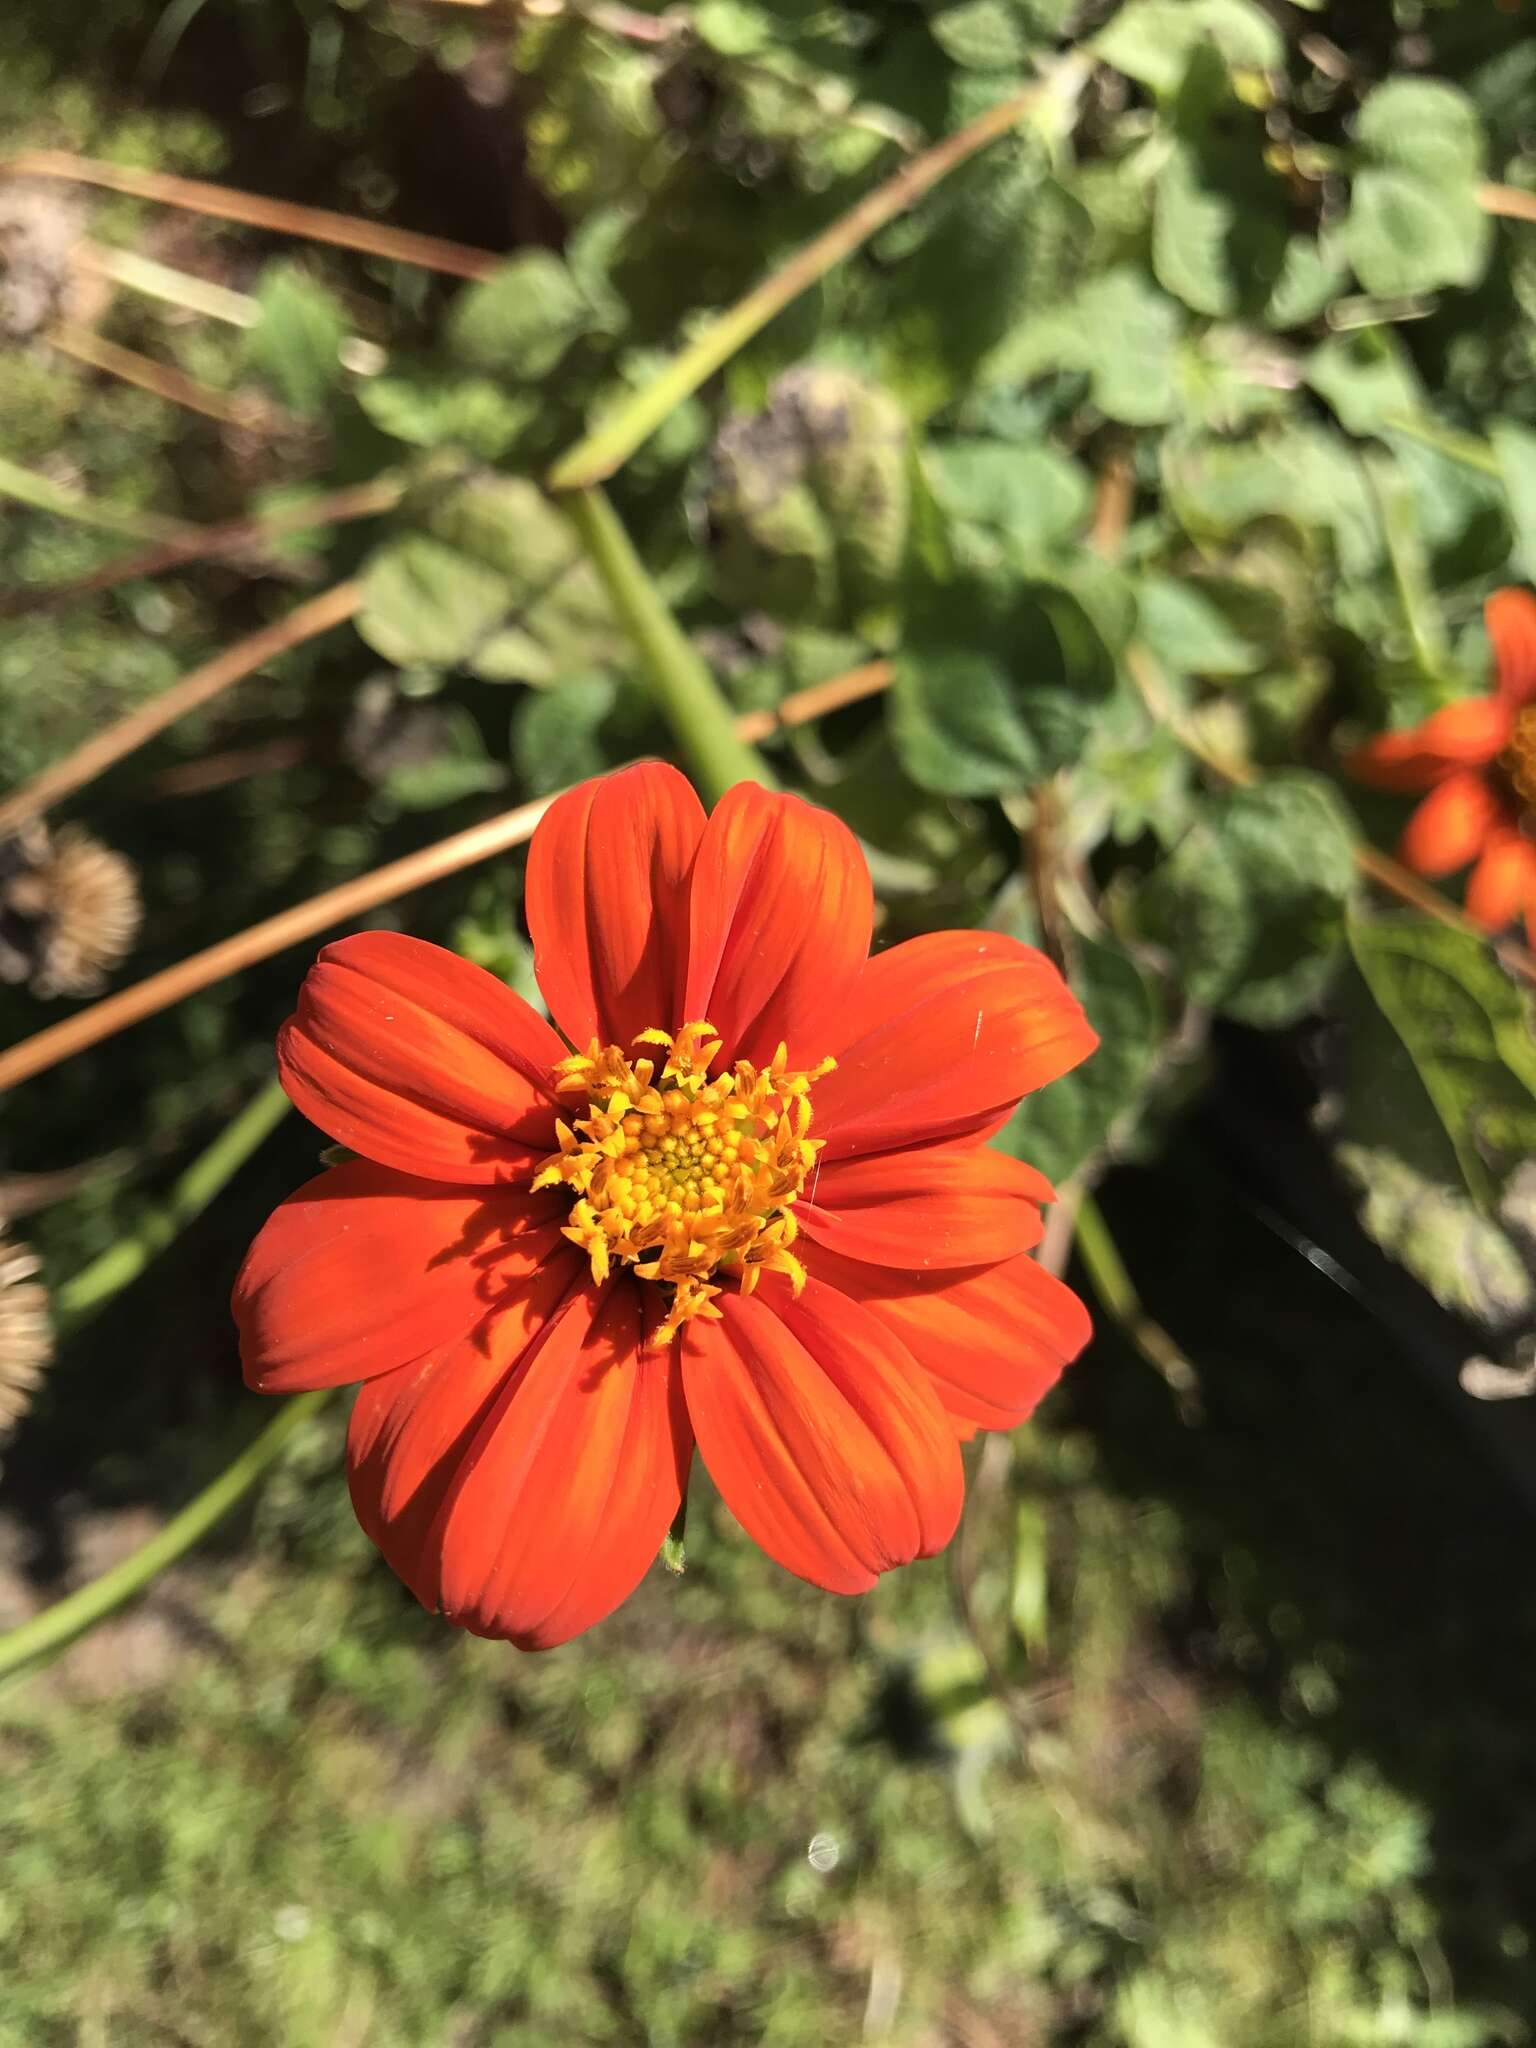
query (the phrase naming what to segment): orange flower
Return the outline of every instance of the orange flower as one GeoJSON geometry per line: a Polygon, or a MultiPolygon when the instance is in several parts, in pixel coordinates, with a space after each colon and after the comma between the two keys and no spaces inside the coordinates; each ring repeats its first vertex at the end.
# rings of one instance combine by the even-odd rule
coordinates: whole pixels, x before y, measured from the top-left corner
{"type": "Polygon", "coordinates": [[[1026,1417],[1090,1334],[1082,1304],[1030,1257],[1052,1189],[1036,1171],[986,1146],[1019,1098],[1085,1058],[1097,1040],[1059,974],[1035,950],[989,931],[934,933],[870,958],[872,884],[857,842],[839,821],[797,799],[738,785],[707,820],[686,780],[667,766],[645,765],[583,785],[552,805],[531,845],[525,894],[538,978],[559,1032],[494,977],[442,948],[391,933],[365,933],[324,949],[278,1042],[281,1078],[299,1109],[359,1157],[320,1175],[276,1210],[247,1257],[233,1296],[247,1382],[273,1394],[360,1381],[347,1445],[352,1496],[361,1524],[420,1601],[474,1632],[543,1649],[609,1614],[639,1582],[678,1511],[695,1445],[740,1524],[783,1567],[835,1592],[865,1591],[881,1572],[946,1544],[962,1506],[961,1438],[1026,1417]]]}
{"type": "Polygon", "coordinates": [[[1438,712],[1415,728],[1384,734],[1353,753],[1347,765],[1358,778],[1389,791],[1430,791],[1408,821],[1399,850],[1404,863],[1422,874],[1438,878],[1476,861],[1466,892],[1467,915],[1491,932],[1501,930],[1523,915],[1532,944],[1536,946],[1536,598],[1521,590],[1501,589],[1489,599],[1484,612],[1498,679],[1494,693],[1462,700],[1438,712]]]}

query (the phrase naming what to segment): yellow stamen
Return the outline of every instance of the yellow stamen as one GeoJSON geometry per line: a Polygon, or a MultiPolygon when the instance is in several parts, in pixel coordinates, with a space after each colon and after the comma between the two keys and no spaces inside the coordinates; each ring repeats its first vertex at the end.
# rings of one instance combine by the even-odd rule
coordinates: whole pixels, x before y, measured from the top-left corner
{"type": "Polygon", "coordinates": [[[744,1295],[752,1292],[762,1272],[782,1272],[796,1293],[804,1286],[805,1270],[789,1249],[799,1231],[791,1208],[803,1190],[823,1141],[810,1138],[810,1085],[834,1068],[830,1057],[811,1070],[789,1070],[784,1044],[762,1069],[743,1060],[711,1080],[709,1070],[721,1047],[709,1024],[696,1021],[673,1036],[651,1028],[634,1042],[666,1049],[664,1065],[593,1041],[587,1052],[566,1057],[555,1069],[557,1093],[586,1097],[587,1113],[556,1125],[560,1150],[539,1164],[532,1187],[567,1186],[577,1195],[564,1234],[588,1253],[594,1282],[605,1279],[615,1259],[671,1291],[655,1341],[667,1342],[693,1317],[718,1318],[719,1277],[735,1277],[744,1295]]]}

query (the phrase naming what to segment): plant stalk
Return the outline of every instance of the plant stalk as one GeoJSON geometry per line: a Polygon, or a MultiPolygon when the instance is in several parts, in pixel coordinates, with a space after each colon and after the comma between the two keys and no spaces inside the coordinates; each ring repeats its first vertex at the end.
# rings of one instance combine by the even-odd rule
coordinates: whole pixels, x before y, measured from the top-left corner
{"type": "Polygon", "coordinates": [[[132,1281],[196,1219],[283,1118],[291,1106],[276,1078],[269,1081],[177,1180],[166,1202],[139,1217],[130,1235],[118,1240],[77,1274],[52,1291],[51,1302],[59,1333],[67,1335],[85,1324],[132,1281]]]}
{"type": "Polygon", "coordinates": [[[140,1595],[156,1576],[192,1549],[257,1483],[333,1390],[325,1389],[290,1398],[249,1446],[151,1539],[114,1568],[0,1637],[0,1679],[63,1647],[140,1595]]]}
{"type": "Polygon", "coordinates": [[[747,779],[773,788],[775,779],[757,750],[737,735],[734,715],[704,663],[680,630],[603,491],[595,486],[573,493],[564,505],[618,612],[640,649],[655,698],[703,792],[716,801],[734,784],[747,779]]]}

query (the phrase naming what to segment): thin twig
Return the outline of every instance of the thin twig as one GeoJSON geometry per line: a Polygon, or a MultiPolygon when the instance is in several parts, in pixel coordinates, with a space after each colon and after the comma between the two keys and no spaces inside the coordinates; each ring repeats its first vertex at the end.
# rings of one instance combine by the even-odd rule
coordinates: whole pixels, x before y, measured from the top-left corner
{"type": "Polygon", "coordinates": [[[1012,95],[940,143],[917,156],[702,331],[642,389],[620,403],[554,465],[547,482],[553,491],[578,491],[607,480],[674,411],[790,303],[969,158],[1050,102],[1064,103],[1077,95],[1090,70],[1085,60],[1069,56],[1047,80],[1012,95]]]}
{"type": "Polygon", "coordinates": [[[276,738],[272,741],[205,756],[166,768],[151,779],[148,788],[149,797],[198,795],[258,776],[286,772],[306,758],[309,750],[306,741],[297,735],[276,738]]]}
{"type": "Polygon", "coordinates": [[[341,247],[472,281],[491,275],[505,260],[501,255],[348,215],[312,208],[164,173],[107,163],[59,151],[27,151],[0,162],[0,174],[51,178],[92,185],[130,196],[303,239],[341,247]]]}
{"type": "Polygon", "coordinates": [[[0,457],[0,497],[35,510],[103,531],[143,538],[147,535],[166,541],[185,539],[201,531],[182,521],[166,518],[140,507],[119,506],[64,487],[50,478],[0,457]]]}
{"type": "Polygon", "coordinates": [[[1494,216],[1536,223],[1536,193],[1503,184],[1483,183],[1478,186],[1476,193],[1477,202],[1484,211],[1494,216]]]}
{"type": "MultiPolygon", "coordinates": [[[[553,798],[528,803],[453,835],[287,909],[49,1027],[0,1055],[0,1092],[27,1079],[222,980],[334,926],[526,842],[553,798]]],[[[788,698],[775,714],[746,713],[737,722],[739,736],[762,739],[779,726],[792,727],[887,686],[890,663],[872,663],[788,698]],[[765,731],[758,722],[767,715],[773,721],[765,731]]]]}
{"type": "Polygon", "coordinates": [[[539,799],[462,831],[291,907],[41,1031],[0,1056],[0,1092],[223,979],[398,896],[406,894],[526,842],[552,799],[539,799]]]}
{"type": "Polygon", "coordinates": [[[43,811],[137,749],[161,731],[281,654],[351,619],[362,603],[362,585],[350,580],[337,585],[224,651],[83,743],[0,802],[0,834],[43,811]]]}
{"type": "Polygon", "coordinates": [[[1098,475],[1089,541],[1094,550],[1112,564],[1119,560],[1134,498],[1134,472],[1129,449],[1121,445],[1112,451],[1098,475]]]}
{"type": "Polygon", "coordinates": [[[406,487],[402,478],[388,474],[267,514],[252,514],[187,533],[184,537],[116,558],[68,583],[41,586],[0,594],[0,619],[46,609],[133,580],[152,577],[207,559],[233,555],[249,555],[278,538],[390,512],[400,501],[406,487]]]}
{"type": "Polygon", "coordinates": [[[231,426],[258,427],[274,415],[276,409],[266,400],[252,393],[230,394],[206,386],[177,369],[105,339],[90,330],[74,326],[60,326],[46,336],[51,346],[74,360],[142,389],[168,402],[231,426]]]}
{"type": "Polygon", "coordinates": [[[880,658],[789,696],[774,709],[746,712],[736,722],[737,736],[756,745],[778,732],[805,724],[885,690],[894,678],[894,663],[880,658]]]}

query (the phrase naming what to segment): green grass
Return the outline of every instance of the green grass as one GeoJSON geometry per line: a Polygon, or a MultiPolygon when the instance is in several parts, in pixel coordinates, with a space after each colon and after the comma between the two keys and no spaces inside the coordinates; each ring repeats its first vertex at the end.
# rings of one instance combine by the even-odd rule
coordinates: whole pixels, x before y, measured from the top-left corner
{"type": "Polygon", "coordinates": [[[1173,1512],[1112,1497],[1083,1438],[1035,1436],[1010,1475],[990,1466],[968,1572],[981,1636],[1012,1666],[1014,1717],[997,1705],[954,1604],[945,1560],[916,1567],[853,1604],[801,1587],[755,1556],[719,1510],[696,1502],[686,1576],[653,1574],[629,1608],[582,1643],[539,1659],[460,1637],[410,1608],[352,1526],[333,1463],[335,1420],[320,1422],[264,1498],[250,1543],[162,1592],[155,1675],[133,1677],[133,1620],[0,1697],[0,1853],[0,2043],[395,2048],[438,2042],[727,2048],[736,2043],[1126,2043],[1128,2048],[1336,2048],[1351,2043],[1443,2048],[1516,2037],[1454,2007],[1425,1896],[1426,1818],[1366,1763],[1337,1765],[1306,1725],[1276,1726],[1244,1698],[1197,1687],[1161,1644],[1189,1588],[1183,1533],[1173,1512]],[[1033,1668],[1000,1627],[1013,1576],[1011,1487],[1043,1497],[1052,1594],[1033,1668]]]}

